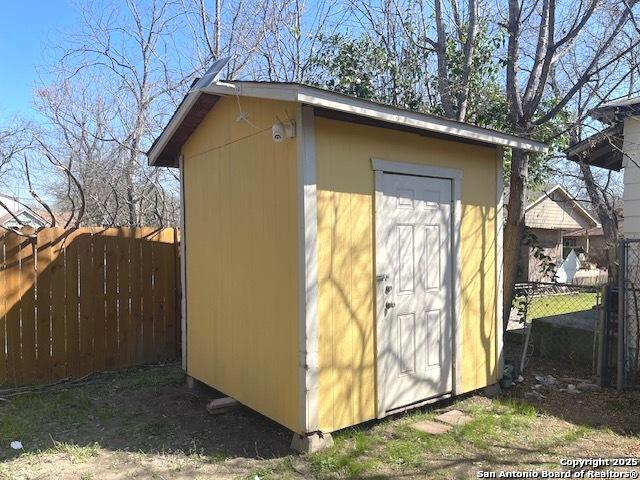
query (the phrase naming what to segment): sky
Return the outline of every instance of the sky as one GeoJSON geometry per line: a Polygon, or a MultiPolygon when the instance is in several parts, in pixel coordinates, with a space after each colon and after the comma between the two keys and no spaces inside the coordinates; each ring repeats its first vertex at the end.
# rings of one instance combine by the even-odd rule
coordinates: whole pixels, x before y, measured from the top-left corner
{"type": "Polygon", "coordinates": [[[71,0],[0,0],[1,9],[0,20],[0,58],[2,62],[0,69],[0,118],[9,118],[16,114],[32,119],[35,115],[32,109],[32,92],[39,78],[46,80],[46,72],[41,68],[48,63],[46,57],[49,42],[71,28],[77,19],[76,9],[71,0]]]}

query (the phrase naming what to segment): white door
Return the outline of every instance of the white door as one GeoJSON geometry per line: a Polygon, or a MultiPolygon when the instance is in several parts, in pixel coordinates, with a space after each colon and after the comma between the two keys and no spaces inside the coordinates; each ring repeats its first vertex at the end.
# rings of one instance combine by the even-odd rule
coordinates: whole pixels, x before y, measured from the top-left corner
{"type": "Polygon", "coordinates": [[[383,173],[377,177],[379,183],[376,210],[377,251],[378,353],[380,412],[386,412],[414,404],[452,391],[452,243],[451,239],[452,181],[447,179],[383,173]]]}

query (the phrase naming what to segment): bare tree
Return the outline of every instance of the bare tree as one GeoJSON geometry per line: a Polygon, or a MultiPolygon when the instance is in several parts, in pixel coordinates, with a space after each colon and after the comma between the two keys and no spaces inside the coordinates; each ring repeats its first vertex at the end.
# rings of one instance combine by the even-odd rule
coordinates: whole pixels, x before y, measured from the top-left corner
{"type": "Polygon", "coordinates": [[[40,145],[48,155],[73,173],[83,188],[87,207],[87,221],[103,224],[138,225],[145,223],[160,224],[178,219],[164,219],[158,199],[168,197],[168,190],[175,189],[172,178],[155,169],[147,167],[144,153],[166,116],[159,115],[172,100],[176,101],[193,77],[193,71],[185,72],[173,63],[166,50],[173,47],[169,39],[181,26],[182,13],[179,2],[153,0],[144,6],[128,0],[123,11],[113,6],[98,13],[87,8],[83,13],[83,24],[78,32],[67,39],[58,71],[61,79],[57,85],[39,91],[40,109],[52,122],[54,134],[40,137],[40,145]],[[67,150],[61,157],[60,149],[67,150]]]}
{"type": "MultiPolygon", "coordinates": [[[[531,136],[563,112],[582,90],[600,76],[627,77],[627,72],[616,72],[613,68],[623,58],[634,53],[640,40],[635,34],[633,10],[638,1],[598,0],[565,3],[554,0],[544,0],[532,4],[515,0],[508,0],[506,19],[508,38],[506,65],[506,91],[509,123],[513,132],[525,136],[531,136]],[[624,42],[624,32],[631,33],[631,42],[624,42]],[[554,81],[557,88],[552,89],[551,72],[556,72],[554,81]]],[[[512,154],[510,177],[510,191],[504,242],[505,265],[504,284],[504,315],[509,315],[517,272],[519,251],[524,229],[524,202],[526,194],[529,163],[529,153],[515,149],[512,154]]]]}

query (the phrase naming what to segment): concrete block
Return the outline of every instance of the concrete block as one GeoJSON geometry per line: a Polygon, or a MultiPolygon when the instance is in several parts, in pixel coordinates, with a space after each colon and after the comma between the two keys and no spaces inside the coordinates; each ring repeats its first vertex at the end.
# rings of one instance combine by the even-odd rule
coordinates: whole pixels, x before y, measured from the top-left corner
{"type": "Polygon", "coordinates": [[[313,453],[327,449],[333,446],[334,442],[332,436],[328,433],[317,432],[312,434],[302,435],[295,433],[294,432],[291,444],[291,449],[301,453],[313,453]]]}
{"type": "Polygon", "coordinates": [[[502,390],[499,383],[497,383],[485,387],[483,390],[483,395],[488,398],[494,398],[499,396],[502,394],[502,390]]]}
{"type": "Polygon", "coordinates": [[[437,422],[429,421],[420,421],[415,423],[410,426],[417,430],[433,435],[438,435],[450,432],[453,428],[449,425],[437,422]]]}
{"type": "Polygon", "coordinates": [[[473,420],[471,417],[458,410],[453,409],[435,417],[436,420],[452,426],[461,425],[465,424],[473,420]]]}
{"type": "Polygon", "coordinates": [[[219,398],[209,401],[206,407],[207,411],[211,414],[215,415],[224,414],[238,406],[238,402],[234,399],[230,397],[222,397],[224,398],[219,398]]]}

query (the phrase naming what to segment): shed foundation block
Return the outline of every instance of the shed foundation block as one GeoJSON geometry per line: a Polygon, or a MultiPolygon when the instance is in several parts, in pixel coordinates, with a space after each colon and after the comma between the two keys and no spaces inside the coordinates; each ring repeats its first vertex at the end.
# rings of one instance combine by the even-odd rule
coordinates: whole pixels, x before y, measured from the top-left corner
{"type": "Polygon", "coordinates": [[[334,444],[332,436],[328,433],[316,432],[315,433],[302,435],[294,432],[291,444],[291,449],[301,453],[313,453],[330,448],[334,444]]]}
{"type": "Polygon", "coordinates": [[[502,390],[499,383],[489,385],[483,388],[482,393],[483,391],[483,395],[489,398],[494,398],[498,397],[502,394],[502,390]]]}

